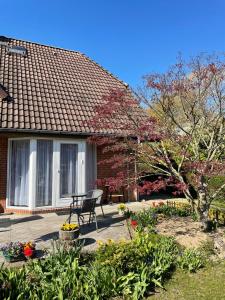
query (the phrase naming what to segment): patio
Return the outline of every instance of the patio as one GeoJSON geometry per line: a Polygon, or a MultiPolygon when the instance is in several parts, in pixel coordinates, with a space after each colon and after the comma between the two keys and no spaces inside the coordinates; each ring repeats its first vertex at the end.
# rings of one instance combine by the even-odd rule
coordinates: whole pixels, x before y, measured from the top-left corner
{"type": "MultiPolygon", "coordinates": [[[[20,241],[34,241],[37,245],[37,250],[47,249],[51,249],[51,239],[58,239],[58,233],[60,226],[64,223],[68,216],[68,211],[64,212],[60,212],[34,215],[2,214],[0,217],[0,243],[20,241]]],[[[94,222],[89,226],[86,224],[82,226],[81,231],[80,239],[84,240],[85,244],[84,250],[94,250],[97,246],[97,240],[105,241],[109,239],[117,240],[124,239],[129,239],[129,233],[124,218],[119,215],[117,210],[118,204],[114,204],[112,205],[105,205],[104,208],[105,218],[103,218],[100,207],[96,209],[99,230],[97,233],[94,222]]],[[[144,202],[132,202],[127,204],[130,210],[137,211],[146,208],[150,205],[149,201],[144,202]]],[[[73,215],[72,221],[77,222],[76,217],[73,215]]],[[[3,257],[0,257],[0,262],[4,261],[3,257]]]]}

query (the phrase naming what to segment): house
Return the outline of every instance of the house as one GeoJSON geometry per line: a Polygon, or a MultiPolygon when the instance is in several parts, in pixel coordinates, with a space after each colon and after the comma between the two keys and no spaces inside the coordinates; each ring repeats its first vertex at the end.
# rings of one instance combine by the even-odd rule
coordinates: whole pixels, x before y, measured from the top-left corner
{"type": "Polygon", "coordinates": [[[80,52],[63,49],[4,37],[0,37],[0,203],[1,209],[7,212],[31,213],[55,210],[68,205],[72,200],[65,195],[77,192],[81,193],[91,188],[96,179],[110,176],[110,168],[97,167],[97,162],[103,158],[104,154],[94,146],[87,143],[87,139],[90,135],[97,134],[88,124],[87,119],[94,117],[94,107],[110,89],[124,88],[128,86],[80,52]]]}

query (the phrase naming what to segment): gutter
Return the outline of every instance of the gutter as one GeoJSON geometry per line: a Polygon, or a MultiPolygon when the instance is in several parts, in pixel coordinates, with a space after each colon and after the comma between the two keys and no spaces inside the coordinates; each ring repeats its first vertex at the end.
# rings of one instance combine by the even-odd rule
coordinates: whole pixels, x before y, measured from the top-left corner
{"type": "MultiPolygon", "coordinates": [[[[87,136],[111,136],[115,137],[116,135],[115,133],[107,133],[87,132],[79,132],[71,131],[73,132],[62,131],[46,130],[24,129],[6,128],[0,128],[0,133],[26,133],[43,134],[47,134],[60,135],[64,135],[87,136]]],[[[117,135],[118,138],[119,137],[124,137],[124,135],[117,135]]],[[[134,136],[129,136],[132,138],[137,138],[134,136]]]]}

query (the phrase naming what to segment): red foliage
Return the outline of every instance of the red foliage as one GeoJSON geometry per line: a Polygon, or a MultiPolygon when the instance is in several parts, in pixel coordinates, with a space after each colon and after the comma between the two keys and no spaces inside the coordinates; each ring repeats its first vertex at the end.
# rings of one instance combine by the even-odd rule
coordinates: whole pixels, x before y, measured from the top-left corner
{"type": "Polygon", "coordinates": [[[152,193],[153,192],[158,192],[166,189],[166,181],[162,179],[159,179],[152,182],[146,181],[144,181],[142,186],[140,187],[139,188],[140,193],[143,194],[148,194],[148,195],[152,193]]]}
{"type": "Polygon", "coordinates": [[[193,200],[189,190],[190,186],[184,182],[189,178],[184,176],[190,173],[197,186],[196,193],[203,182],[202,177],[225,174],[224,155],[218,152],[211,161],[207,152],[209,148],[214,147],[213,151],[220,149],[220,142],[221,138],[218,133],[220,126],[216,123],[221,120],[222,109],[224,112],[224,93],[225,65],[215,58],[214,62],[209,58],[202,60],[198,57],[185,64],[182,59],[164,74],[152,74],[145,77],[149,97],[135,97],[128,88],[109,91],[108,95],[104,96],[101,103],[96,105],[94,117],[88,121],[95,132],[101,133],[103,136],[94,136],[88,140],[103,148],[103,152],[111,152],[111,158],[105,159],[98,164],[111,165],[114,176],[100,181],[102,185],[109,185],[111,190],[115,190],[123,186],[137,186],[137,179],[145,176],[145,172],[149,166],[149,172],[156,174],[163,174],[166,178],[159,178],[152,182],[144,181],[139,189],[141,193],[150,193],[165,190],[168,185],[174,187],[174,196],[185,192],[186,198],[193,200]],[[148,116],[145,111],[140,108],[140,101],[144,99],[143,103],[155,113],[154,109],[158,107],[161,114],[158,120],[148,116]],[[138,160],[140,169],[134,171],[134,166],[138,160]],[[133,174],[128,174],[127,169],[133,170],[133,174]],[[207,137],[212,138],[211,147],[207,137]],[[196,136],[199,138],[192,148],[196,136]],[[215,122],[217,114],[221,117],[215,122]],[[216,129],[213,133],[213,125],[216,129]],[[141,144],[145,141],[150,142],[141,144]],[[166,143],[157,143],[162,141],[166,143]]]}
{"type": "MultiPolygon", "coordinates": [[[[89,125],[93,127],[95,131],[98,131],[104,133],[111,133],[111,138],[125,137],[129,136],[144,139],[158,140],[160,137],[160,135],[156,133],[155,129],[156,123],[155,119],[150,117],[140,108],[138,100],[132,95],[130,91],[125,89],[124,90],[119,89],[115,90],[111,90],[108,95],[104,95],[102,103],[95,106],[95,117],[89,120],[89,125]]],[[[108,139],[109,143],[110,136],[104,138],[104,143],[108,139]]],[[[102,143],[99,138],[92,138],[96,141],[102,143]]]]}
{"type": "Polygon", "coordinates": [[[167,178],[162,178],[160,177],[156,180],[151,182],[147,181],[144,181],[142,186],[140,187],[139,188],[140,193],[143,194],[148,194],[148,195],[154,192],[157,192],[165,190],[167,186],[173,186],[174,190],[175,189],[177,190],[173,192],[174,195],[178,195],[183,193],[188,187],[189,186],[185,183],[180,182],[175,180],[173,177],[167,178]]]}
{"type": "Polygon", "coordinates": [[[127,186],[126,177],[128,175],[123,172],[118,172],[114,177],[110,177],[103,179],[97,179],[96,183],[98,184],[96,185],[103,187],[108,186],[109,190],[109,192],[114,192],[119,190],[120,188],[125,187],[127,186]]]}

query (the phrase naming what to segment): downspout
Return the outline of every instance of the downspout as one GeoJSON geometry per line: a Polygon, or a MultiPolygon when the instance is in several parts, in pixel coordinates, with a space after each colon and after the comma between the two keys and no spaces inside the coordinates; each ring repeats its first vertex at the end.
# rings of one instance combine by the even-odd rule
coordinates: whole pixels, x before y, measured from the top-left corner
{"type": "MultiPolygon", "coordinates": [[[[134,165],[135,176],[136,192],[136,201],[139,202],[140,200],[139,194],[138,183],[137,168],[136,154],[136,150],[135,152],[135,156],[134,165]]],[[[140,144],[140,139],[138,136],[138,144],[140,144]]]]}

